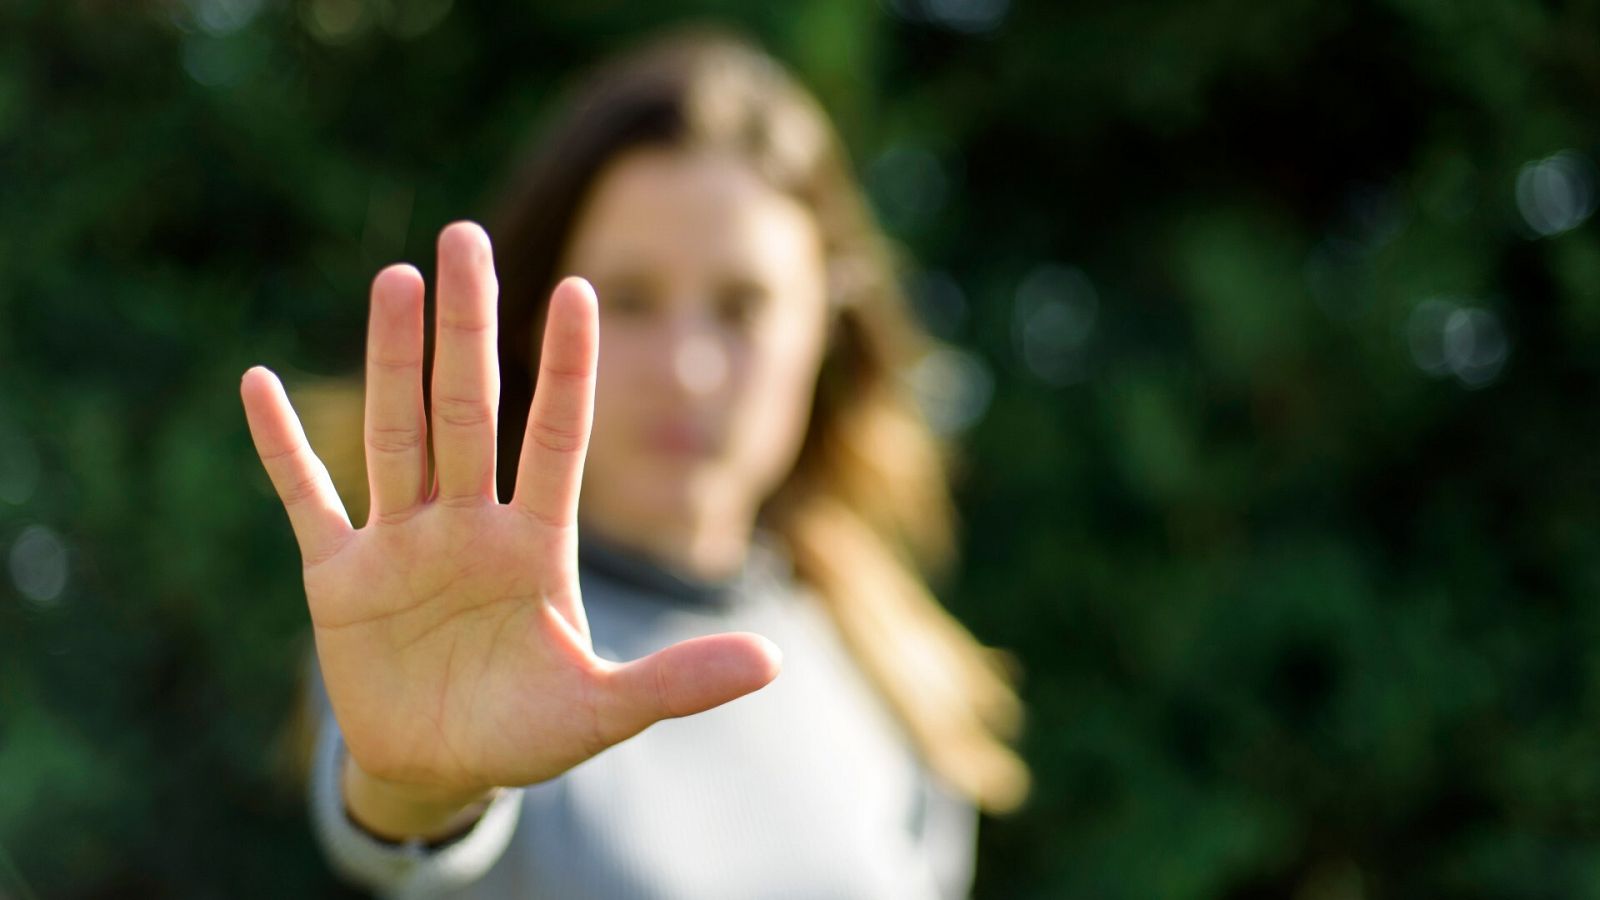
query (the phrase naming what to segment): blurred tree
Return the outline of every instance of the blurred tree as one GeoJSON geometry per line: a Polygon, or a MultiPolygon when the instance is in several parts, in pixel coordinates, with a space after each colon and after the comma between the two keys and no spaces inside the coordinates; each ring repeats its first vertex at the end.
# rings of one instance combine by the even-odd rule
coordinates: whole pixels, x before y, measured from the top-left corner
{"type": "Polygon", "coordinates": [[[823,0],[801,5],[413,0],[13,0],[0,6],[0,793],[0,896],[339,896],[309,840],[283,728],[307,646],[293,542],[250,451],[234,387],[247,364],[265,360],[304,386],[359,363],[367,278],[397,257],[430,267],[432,235],[450,218],[480,214],[574,71],[646,31],[691,16],[744,26],[796,67],[836,114],[882,217],[908,249],[907,282],[929,326],[950,345],[911,376],[963,444],[967,565],[942,593],[983,638],[1015,650],[1027,672],[1038,795],[1020,816],[984,827],[979,896],[1079,898],[1600,898],[1600,470],[1593,408],[1600,360],[1600,231],[1596,231],[1600,7],[1496,0],[1048,3],[999,0],[823,0]]]}

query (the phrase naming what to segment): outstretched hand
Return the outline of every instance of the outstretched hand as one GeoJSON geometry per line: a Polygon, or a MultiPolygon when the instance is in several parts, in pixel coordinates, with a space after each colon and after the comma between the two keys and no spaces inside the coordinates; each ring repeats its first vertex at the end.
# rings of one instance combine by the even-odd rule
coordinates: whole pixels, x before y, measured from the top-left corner
{"type": "Polygon", "coordinates": [[[424,281],[410,265],[390,266],[373,279],[367,357],[364,437],[372,506],[366,525],[354,529],[322,463],[312,451],[278,378],[261,366],[245,372],[241,392],[254,443],[290,518],[302,554],[306,592],[318,656],[332,707],[354,762],[376,777],[426,790],[468,791],[547,780],[661,719],[704,711],[764,686],[778,673],[779,652],[753,633],[720,634],[687,640],[635,661],[617,664],[594,655],[580,593],[576,562],[579,490],[592,419],[598,348],[597,298],[586,280],[566,277],[551,295],[536,388],[521,452],[514,496],[504,505],[494,495],[499,371],[496,353],[497,287],[488,235],[473,223],[446,226],[438,241],[437,313],[431,425],[435,473],[428,477],[428,424],[422,391],[424,281]]]}

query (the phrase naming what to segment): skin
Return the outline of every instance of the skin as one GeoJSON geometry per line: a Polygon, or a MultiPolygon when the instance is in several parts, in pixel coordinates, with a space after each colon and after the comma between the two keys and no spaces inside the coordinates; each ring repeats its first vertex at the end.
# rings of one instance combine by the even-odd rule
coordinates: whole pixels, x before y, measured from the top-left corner
{"type": "Polygon", "coordinates": [[[259,366],[245,372],[240,389],[254,443],[290,518],[302,554],[308,605],[325,684],[349,751],[344,776],[345,804],[364,827],[387,838],[440,837],[469,825],[494,787],[545,781],[664,718],[695,714],[761,688],[778,674],[782,654],[757,634],[729,633],[690,639],[629,663],[594,656],[576,575],[580,492],[584,527],[690,573],[713,578],[737,567],[748,546],[756,509],[796,458],[820,359],[826,320],[820,242],[804,212],[733,159],[679,151],[648,151],[621,156],[603,173],[574,231],[568,268],[596,278],[607,299],[602,305],[586,278],[566,277],[552,294],[515,494],[505,505],[495,499],[496,287],[489,236],[471,222],[452,223],[439,234],[432,434],[436,472],[428,478],[422,387],[424,283],[414,267],[391,265],[373,279],[369,325],[365,438],[372,506],[367,524],[354,528],[274,374],[259,366]]]}
{"type": "Polygon", "coordinates": [[[588,456],[580,516],[586,529],[635,547],[695,576],[717,578],[739,568],[759,507],[793,467],[805,430],[826,336],[827,312],[823,247],[812,216],[800,203],[768,186],[745,163],[717,153],[648,148],[621,156],[603,173],[573,231],[564,269],[587,277],[598,288],[605,351],[600,358],[593,442],[588,456]]]}

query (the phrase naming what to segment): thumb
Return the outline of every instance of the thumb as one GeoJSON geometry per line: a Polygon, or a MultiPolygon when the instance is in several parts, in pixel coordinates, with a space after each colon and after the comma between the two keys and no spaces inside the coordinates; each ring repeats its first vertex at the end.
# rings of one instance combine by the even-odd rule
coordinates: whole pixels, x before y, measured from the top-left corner
{"type": "Polygon", "coordinates": [[[601,690],[600,734],[608,746],[627,739],[662,719],[686,716],[708,710],[766,686],[780,673],[782,652],[766,638],[750,633],[724,633],[688,639],[611,670],[601,690]]]}

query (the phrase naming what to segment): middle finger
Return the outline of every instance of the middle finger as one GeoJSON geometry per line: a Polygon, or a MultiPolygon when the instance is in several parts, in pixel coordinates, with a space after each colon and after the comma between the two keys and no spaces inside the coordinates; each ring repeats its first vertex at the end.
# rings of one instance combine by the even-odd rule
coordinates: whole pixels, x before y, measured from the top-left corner
{"type": "Polygon", "coordinates": [[[496,356],[496,313],[497,285],[488,235],[475,223],[459,222],[447,226],[440,234],[438,252],[436,352],[432,383],[432,428],[439,499],[446,502],[495,497],[495,436],[500,378],[496,356]]]}

